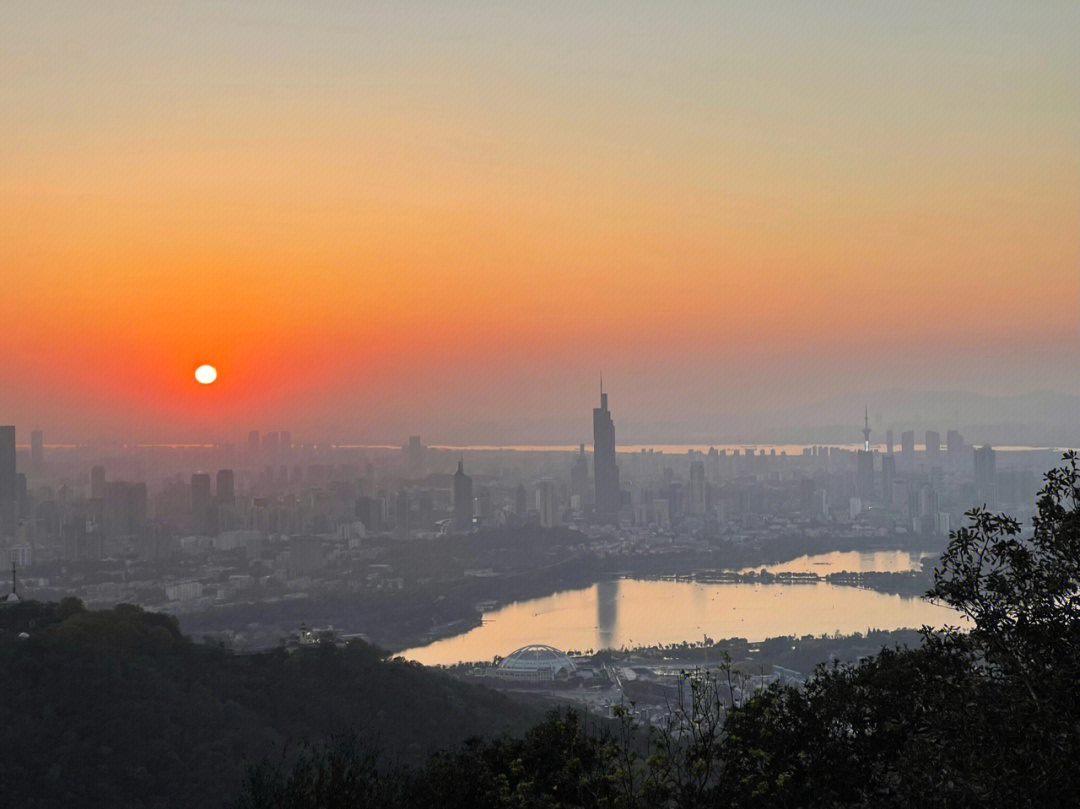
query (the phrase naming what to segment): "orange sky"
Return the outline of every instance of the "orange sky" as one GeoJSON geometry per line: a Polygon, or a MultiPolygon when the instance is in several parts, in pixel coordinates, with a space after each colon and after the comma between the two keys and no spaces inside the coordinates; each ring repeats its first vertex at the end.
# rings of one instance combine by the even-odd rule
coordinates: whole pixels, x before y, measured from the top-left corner
{"type": "Polygon", "coordinates": [[[0,419],[73,439],[123,429],[166,438],[215,437],[243,427],[286,427],[320,438],[400,440],[402,431],[432,435],[491,420],[588,417],[601,368],[630,419],[690,420],[820,397],[830,391],[898,387],[1005,393],[1047,388],[1079,393],[1080,293],[1077,10],[1066,4],[904,5],[904,11],[775,3],[734,10],[713,5],[546,5],[519,12],[494,4],[467,14],[448,4],[299,8],[283,3],[229,4],[228,8],[86,2],[6,6],[0,20],[0,264],[3,269],[0,419]],[[191,371],[203,361],[219,366],[219,383],[196,387],[191,371]]]}

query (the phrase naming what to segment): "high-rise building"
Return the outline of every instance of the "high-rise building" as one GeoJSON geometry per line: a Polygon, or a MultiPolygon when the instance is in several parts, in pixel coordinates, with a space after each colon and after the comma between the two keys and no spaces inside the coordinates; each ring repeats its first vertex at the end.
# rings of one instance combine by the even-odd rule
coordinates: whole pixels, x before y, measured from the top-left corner
{"type": "Polygon", "coordinates": [[[394,517],[395,527],[399,533],[408,530],[408,520],[410,509],[410,500],[407,491],[401,490],[396,499],[394,517]]]}
{"type": "Polygon", "coordinates": [[[874,454],[870,447],[870,440],[871,430],[868,423],[868,408],[864,415],[863,442],[863,449],[857,452],[857,486],[858,498],[865,502],[873,498],[875,490],[874,471],[874,454]]]}
{"type": "Polygon", "coordinates": [[[515,491],[515,513],[520,519],[524,520],[527,510],[527,493],[524,485],[519,483],[515,491]]]}
{"type": "Polygon", "coordinates": [[[937,531],[938,496],[936,490],[931,483],[923,483],[917,491],[917,519],[915,523],[916,529],[926,535],[934,535],[937,531]]]}
{"type": "MultiPolygon", "coordinates": [[[[132,535],[138,530],[140,525],[146,518],[148,501],[146,484],[121,481],[114,481],[105,485],[102,501],[103,527],[106,534],[110,536],[132,535]]],[[[100,549],[96,552],[100,555],[100,549]]]]}
{"type": "Polygon", "coordinates": [[[494,515],[494,508],[490,488],[485,486],[480,486],[475,493],[475,513],[478,520],[481,525],[491,525],[494,515]]]}
{"type": "Polygon", "coordinates": [[[280,431],[280,450],[283,452],[290,452],[292,448],[292,444],[291,433],[288,431],[280,431]]]}
{"type": "Polygon", "coordinates": [[[216,481],[216,500],[219,505],[232,505],[235,501],[234,473],[232,469],[222,469],[217,472],[216,481]]]}
{"type": "Polygon", "coordinates": [[[857,486],[858,497],[865,502],[873,498],[875,493],[874,454],[872,450],[858,450],[857,455],[857,486]]]}
{"type": "Polygon", "coordinates": [[[472,527],[473,513],[473,492],[472,479],[463,471],[463,460],[459,460],[458,467],[453,479],[453,502],[454,516],[453,521],[455,529],[464,530],[472,527]]]}
{"type": "Polygon", "coordinates": [[[260,445],[260,434],[258,430],[253,430],[248,433],[247,448],[248,455],[257,455],[260,445]]]}
{"type": "Polygon", "coordinates": [[[43,440],[43,433],[41,429],[31,431],[31,469],[36,474],[40,474],[44,465],[43,440]]]}
{"type": "Polygon", "coordinates": [[[927,461],[932,465],[938,463],[940,455],[941,442],[939,433],[935,431],[926,431],[925,436],[925,453],[927,461]]]}
{"type": "Polygon", "coordinates": [[[892,455],[894,450],[894,437],[892,428],[886,431],[886,448],[887,454],[892,455]]]}
{"type": "Polygon", "coordinates": [[[980,504],[992,505],[996,504],[996,453],[989,445],[973,449],[976,496],[980,504]]]}
{"type": "Polygon", "coordinates": [[[17,491],[16,472],[16,437],[15,426],[0,426],[0,502],[14,501],[17,491]]]}
{"type": "Polygon", "coordinates": [[[376,529],[376,524],[374,520],[375,514],[374,499],[367,496],[362,496],[357,499],[355,507],[355,516],[364,526],[367,531],[372,531],[376,529]]]}
{"type": "Polygon", "coordinates": [[[414,435],[409,437],[409,439],[406,449],[406,473],[409,478],[416,479],[420,478],[424,475],[425,455],[425,449],[420,440],[420,436],[414,435]]]}
{"type": "Polygon", "coordinates": [[[536,508],[539,514],[541,526],[550,528],[557,524],[556,498],[555,483],[548,477],[537,482],[535,497],[536,508]]]}
{"type": "Polygon", "coordinates": [[[721,453],[714,447],[710,447],[708,454],[708,477],[710,482],[714,484],[719,483],[721,475],[721,453]]]}
{"type": "Polygon", "coordinates": [[[904,464],[909,465],[913,462],[915,447],[915,435],[913,430],[908,430],[901,433],[901,453],[904,464]]]}
{"type": "Polygon", "coordinates": [[[947,431],[946,440],[946,451],[951,460],[959,457],[963,450],[964,446],[963,436],[955,429],[947,431]]]}
{"type": "Polygon", "coordinates": [[[888,504],[892,504],[894,482],[896,478],[896,459],[894,454],[888,453],[882,459],[882,468],[881,472],[882,484],[882,500],[888,504]]]}
{"type": "Polygon", "coordinates": [[[689,512],[696,516],[705,515],[707,508],[707,489],[705,479],[705,463],[700,460],[693,460],[690,465],[689,501],[688,506],[689,512]]]}
{"type": "Polygon", "coordinates": [[[105,469],[102,465],[97,465],[92,468],[91,475],[91,498],[99,500],[104,497],[105,487],[105,469]]]}
{"type": "Polygon", "coordinates": [[[209,531],[209,519],[212,502],[211,485],[211,476],[207,473],[194,473],[191,477],[191,486],[190,490],[191,502],[191,509],[196,529],[202,532],[209,531]]]}
{"type": "Polygon", "coordinates": [[[617,525],[620,491],[618,467],[616,463],[615,442],[615,429],[608,407],[607,394],[603,392],[601,385],[601,406],[593,410],[594,444],[594,460],[595,520],[600,523],[617,525]]]}

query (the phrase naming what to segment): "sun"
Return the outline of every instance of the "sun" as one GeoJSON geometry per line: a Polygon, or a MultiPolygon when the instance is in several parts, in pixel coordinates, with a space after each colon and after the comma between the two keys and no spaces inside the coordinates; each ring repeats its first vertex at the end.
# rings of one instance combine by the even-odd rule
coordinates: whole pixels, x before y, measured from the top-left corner
{"type": "Polygon", "coordinates": [[[203,364],[196,369],[194,373],[196,381],[204,385],[212,384],[217,379],[217,371],[214,366],[207,364],[203,364]]]}

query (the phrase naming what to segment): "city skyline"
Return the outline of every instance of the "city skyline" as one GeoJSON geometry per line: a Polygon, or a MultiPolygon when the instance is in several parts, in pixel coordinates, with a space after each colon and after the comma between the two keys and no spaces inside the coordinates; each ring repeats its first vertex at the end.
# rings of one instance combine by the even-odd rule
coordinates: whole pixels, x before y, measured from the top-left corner
{"type": "MultiPolygon", "coordinates": [[[[1011,397],[989,397],[953,392],[916,393],[896,390],[870,393],[848,393],[786,410],[738,415],[724,414],[686,426],[661,419],[663,412],[644,414],[645,422],[623,421],[623,445],[636,449],[649,447],[829,445],[854,447],[866,443],[853,440],[852,402],[874,401],[872,416],[869,405],[863,408],[863,429],[872,425],[879,438],[873,445],[888,447],[891,434],[899,433],[903,444],[907,433],[934,433],[932,428],[947,429],[947,439],[959,430],[977,435],[977,442],[1011,446],[1074,447],[1080,445],[1080,429],[1072,415],[1080,410],[1080,397],[1047,392],[1011,397]]],[[[65,447],[81,445],[246,446],[248,450],[293,445],[293,435],[279,420],[253,430],[246,419],[237,425],[217,424],[194,434],[132,432],[119,429],[104,433],[86,432],[70,424],[51,425],[43,431],[41,419],[20,423],[16,445],[39,458],[42,446],[65,447]]],[[[512,414],[505,419],[473,425],[454,425],[423,437],[432,446],[446,449],[519,448],[571,449],[590,433],[595,438],[596,427],[577,413],[560,420],[526,420],[512,414]]],[[[415,424],[402,422],[389,431],[373,433],[360,417],[355,423],[334,434],[318,429],[303,435],[304,443],[326,446],[397,448],[409,432],[407,444],[419,443],[420,437],[412,433],[415,424]]],[[[411,465],[418,464],[418,446],[410,449],[411,465]]],[[[585,393],[574,390],[568,400],[585,399],[585,393]]]]}
{"type": "Polygon", "coordinates": [[[50,434],[163,436],[178,441],[257,424],[286,423],[310,436],[477,433],[513,414],[526,441],[563,431],[583,406],[565,391],[586,390],[600,367],[614,379],[626,428],[668,422],[673,440],[721,416],[796,407],[848,390],[960,391],[999,396],[1051,390],[1077,396],[1078,324],[1078,118],[1077,9],[1071,4],[908,4],[902,9],[763,4],[753,7],[628,5],[618,13],[574,8],[456,10],[449,6],[302,9],[280,3],[207,10],[60,2],[5,9],[0,54],[0,190],[5,338],[0,370],[12,382],[0,403],[5,421],[43,426],[50,434]],[[203,363],[220,372],[214,384],[196,384],[193,373],[203,363]]]}

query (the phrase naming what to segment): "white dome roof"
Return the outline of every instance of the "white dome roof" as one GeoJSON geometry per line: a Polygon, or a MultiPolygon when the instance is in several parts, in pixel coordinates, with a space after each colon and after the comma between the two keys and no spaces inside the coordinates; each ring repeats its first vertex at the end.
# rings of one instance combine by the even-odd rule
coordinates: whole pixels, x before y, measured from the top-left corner
{"type": "Polygon", "coordinates": [[[576,666],[563,651],[548,645],[534,644],[520,648],[509,655],[499,663],[498,669],[505,672],[549,672],[553,675],[561,671],[570,674],[576,672],[576,666]]]}

